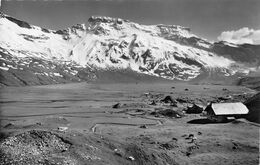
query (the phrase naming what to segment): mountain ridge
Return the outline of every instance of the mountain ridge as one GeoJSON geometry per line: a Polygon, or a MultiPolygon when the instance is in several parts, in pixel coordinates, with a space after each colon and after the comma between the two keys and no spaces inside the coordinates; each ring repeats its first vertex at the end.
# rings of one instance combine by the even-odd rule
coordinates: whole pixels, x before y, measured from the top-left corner
{"type": "MultiPolygon", "coordinates": [[[[211,43],[191,33],[189,28],[176,25],[142,25],[126,20],[118,18],[95,16],[89,17],[89,25],[83,24],[74,25],[64,30],[52,30],[39,27],[1,13],[0,24],[0,30],[3,35],[0,39],[1,52],[11,57],[20,59],[29,58],[44,60],[61,66],[73,64],[82,70],[87,70],[86,73],[90,70],[131,70],[138,73],[173,80],[190,81],[195,79],[204,73],[217,75],[228,77],[237,77],[259,71],[260,57],[259,58],[260,46],[254,45],[231,45],[225,42],[211,43]],[[244,57],[249,56],[249,58],[244,57]]],[[[7,66],[4,58],[1,58],[1,72],[11,72],[10,69],[19,68],[13,66],[18,65],[15,61],[12,68],[7,66]]],[[[65,77],[63,71],[59,71],[60,77],[65,77]]],[[[38,69],[39,74],[49,76],[38,69]]],[[[71,74],[80,80],[76,72],[71,74]]]]}

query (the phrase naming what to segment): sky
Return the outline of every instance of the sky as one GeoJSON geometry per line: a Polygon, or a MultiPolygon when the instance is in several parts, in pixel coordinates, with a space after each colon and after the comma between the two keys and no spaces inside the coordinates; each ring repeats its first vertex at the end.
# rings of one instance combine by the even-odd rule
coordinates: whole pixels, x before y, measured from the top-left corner
{"type": "Polygon", "coordinates": [[[59,29],[64,29],[78,23],[87,23],[88,18],[93,15],[116,17],[125,19],[142,24],[150,25],[153,24],[159,24],[180,25],[186,27],[190,27],[193,33],[210,41],[224,40],[236,43],[242,43],[244,42],[256,44],[260,44],[260,0],[1,0],[1,11],[7,14],[35,25],[56,30],[59,29]]]}

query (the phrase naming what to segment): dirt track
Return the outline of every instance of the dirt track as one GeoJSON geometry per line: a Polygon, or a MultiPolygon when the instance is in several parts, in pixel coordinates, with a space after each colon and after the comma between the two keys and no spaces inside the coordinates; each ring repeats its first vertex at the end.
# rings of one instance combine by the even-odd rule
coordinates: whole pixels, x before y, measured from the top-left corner
{"type": "MultiPolygon", "coordinates": [[[[41,155],[41,162],[30,162],[34,164],[122,164],[240,164],[259,164],[259,125],[242,119],[218,124],[210,123],[200,114],[185,114],[182,110],[193,103],[205,107],[209,101],[220,101],[224,99],[231,99],[226,101],[244,100],[255,92],[246,88],[233,86],[173,84],[146,84],[91,84],[74,84],[11,88],[1,88],[1,131],[3,137],[10,136],[20,138],[24,137],[29,138],[37,136],[39,140],[34,144],[54,144],[45,140],[42,132],[37,132],[37,130],[50,132],[47,137],[51,136],[55,139],[62,139],[60,145],[65,146],[66,150],[62,149],[55,155],[54,151],[44,147],[35,147],[35,152],[29,161],[24,156],[21,161],[13,151],[15,145],[6,145],[14,142],[10,138],[1,143],[0,149],[3,158],[9,155],[7,161],[13,158],[17,158],[16,164],[26,163],[35,159],[41,155]],[[180,101],[174,107],[158,101],[168,95],[180,101]],[[153,113],[165,109],[172,109],[175,113],[171,116],[153,113]],[[189,137],[190,133],[197,138],[193,141],[189,137]],[[116,103],[120,103],[120,107],[112,108],[116,103]],[[150,105],[152,100],[156,100],[156,105],[150,105]],[[64,132],[57,129],[68,127],[64,132]],[[36,133],[26,132],[35,129],[36,133]],[[6,146],[9,150],[3,150],[6,146]]],[[[29,145],[25,140],[19,149],[29,145]]]]}

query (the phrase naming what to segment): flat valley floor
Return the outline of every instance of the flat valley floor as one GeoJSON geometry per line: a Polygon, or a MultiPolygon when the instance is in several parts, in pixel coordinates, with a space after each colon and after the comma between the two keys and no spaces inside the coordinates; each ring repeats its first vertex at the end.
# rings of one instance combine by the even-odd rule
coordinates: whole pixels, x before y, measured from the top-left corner
{"type": "Polygon", "coordinates": [[[207,164],[224,165],[239,164],[243,165],[250,164],[255,165],[259,164],[259,124],[253,123],[243,119],[238,119],[223,123],[210,123],[203,114],[186,114],[183,110],[194,103],[204,108],[210,101],[223,100],[231,98],[241,100],[254,94],[254,91],[244,87],[213,85],[193,85],[182,83],[151,83],[97,84],[77,83],[70,84],[24,87],[7,87],[1,88],[1,131],[0,154],[0,164],[92,164],[97,165],[148,164],[160,164],[164,165],[181,164],[207,164]],[[159,101],[168,95],[178,102],[174,107],[159,101]],[[169,113],[159,113],[168,109],[174,110],[169,113]]]}

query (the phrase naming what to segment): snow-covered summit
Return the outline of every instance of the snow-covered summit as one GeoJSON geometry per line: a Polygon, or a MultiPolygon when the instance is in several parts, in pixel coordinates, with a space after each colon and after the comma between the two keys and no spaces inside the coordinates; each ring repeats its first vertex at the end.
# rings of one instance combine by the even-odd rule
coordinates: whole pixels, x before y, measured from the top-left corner
{"type": "Polygon", "coordinates": [[[187,80],[191,80],[203,74],[211,75],[216,72],[225,76],[231,76],[238,73],[247,73],[255,69],[254,65],[249,66],[240,61],[239,62],[228,56],[219,55],[219,52],[226,54],[222,49],[213,49],[215,45],[191,33],[189,28],[173,25],[143,25],[126,20],[117,18],[94,16],[88,19],[88,24],[78,24],[64,30],[51,30],[32,25],[1,13],[0,24],[0,48],[6,53],[18,58],[25,58],[30,57],[59,62],[74,63],[83,67],[91,67],[97,69],[105,70],[118,69],[129,69],[136,72],[169,79],[187,80]]]}
{"type": "Polygon", "coordinates": [[[119,33],[136,33],[140,32],[145,33],[150,33],[151,35],[162,36],[172,35],[184,37],[191,37],[196,35],[190,33],[190,28],[180,26],[176,25],[165,25],[161,24],[157,25],[141,25],[137,23],[135,23],[125,19],[108,17],[97,16],[93,16],[89,18],[88,23],[89,21],[89,26],[88,30],[92,31],[96,34],[107,34],[110,32],[114,33],[113,32],[117,31],[119,33]]]}
{"type": "Polygon", "coordinates": [[[103,16],[91,16],[88,20],[88,22],[93,23],[101,22],[106,23],[115,23],[122,24],[124,22],[129,22],[129,20],[118,18],[109,17],[103,16]]]}

